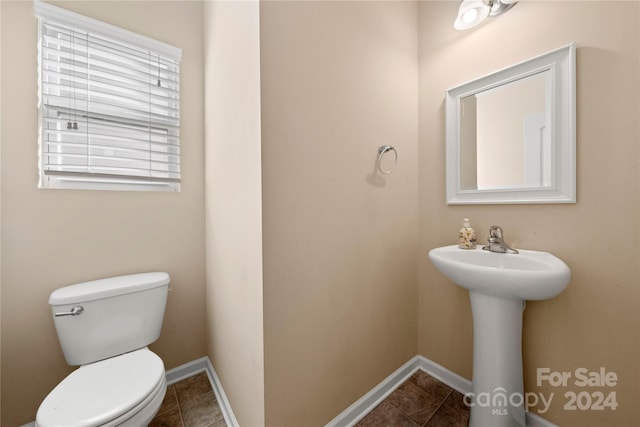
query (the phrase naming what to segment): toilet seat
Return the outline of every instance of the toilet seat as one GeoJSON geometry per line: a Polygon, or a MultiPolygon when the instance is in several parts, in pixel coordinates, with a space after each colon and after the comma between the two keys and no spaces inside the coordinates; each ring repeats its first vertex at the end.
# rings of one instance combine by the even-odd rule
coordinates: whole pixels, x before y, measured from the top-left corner
{"type": "Polygon", "coordinates": [[[159,406],[166,391],[166,383],[163,361],[146,347],[145,348],[83,366],[74,371],[55,387],[39,407],[35,425],[39,427],[60,426],[89,427],[120,425],[144,410],[147,406],[155,403],[159,406]]]}

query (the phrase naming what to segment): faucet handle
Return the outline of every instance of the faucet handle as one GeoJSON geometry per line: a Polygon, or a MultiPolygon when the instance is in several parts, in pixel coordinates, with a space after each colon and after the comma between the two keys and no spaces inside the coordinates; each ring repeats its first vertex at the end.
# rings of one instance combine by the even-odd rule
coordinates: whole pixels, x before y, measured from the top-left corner
{"type": "Polygon", "coordinates": [[[503,237],[502,227],[494,225],[489,227],[489,233],[490,237],[495,238],[502,239],[503,237]]]}
{"type": "Polygon", "coordinates": [[[482,250],[488,250],[492,252],[504,253],[513,254],[519,254],[518,250],[514,249],[510,247],[504,242],[503,237],[503,232],[501,227],[493,225],[489,229],[489,237],[488,239],[489,245],[483,247],[482,250]]]}

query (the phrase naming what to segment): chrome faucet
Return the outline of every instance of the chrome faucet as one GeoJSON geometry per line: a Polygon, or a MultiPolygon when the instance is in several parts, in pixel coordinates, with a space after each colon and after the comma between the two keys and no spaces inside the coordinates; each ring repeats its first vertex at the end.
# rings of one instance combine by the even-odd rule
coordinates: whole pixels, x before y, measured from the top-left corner
{"type": "Polygon", "coordinates": [[[492,252],[514,254],[518,254],[518,250],[514,249],[510,247],[504,242],[503,237],[503,232],[501,226],[490,226],[489,231],[489,238],[487,239],[490,245],[483,246],[482,250],[487,250],[492,252]]]}

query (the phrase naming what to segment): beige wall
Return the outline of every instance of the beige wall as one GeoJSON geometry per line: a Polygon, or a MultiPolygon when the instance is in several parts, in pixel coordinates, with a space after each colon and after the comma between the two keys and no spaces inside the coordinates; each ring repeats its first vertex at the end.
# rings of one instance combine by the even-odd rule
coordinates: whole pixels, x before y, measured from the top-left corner
{"type": "Polygon", "coordinates": [[[524,363],[526,391],[555,393],[554,401],[544,417],[562,426],[631,426],[640,424],[638,408],[640,344],[639,245],[639,91],[640,14],[638,2],[563,2],[530,1],[519,3],[505,15],[471,31],[459,32],[451,27],[458,8],[457,2],[420,2],[420,191],[421,245],[419,353],[468,378],[472,367],[472,324],[467,293],[447,281],[427,261],[426,253],[431,248],[454,243],[462,218],[471,218],[481,241],[486,239],[488,226],[495,223],[504,226],[506,241],[516,247],[550,251],[567,262],[572,271],[572,280],[565,292],[552,300],[528,303],[524,316],[524,363]],[[577,204],[565,205],[475,206],[449,206],[445,205],[444,158],[444,94],[446,89],[574,41],[577,45],[577,204]],[[593,391],[574,387],[536,387],[536,369],[545,367],[557,371],[572,371],[580,366],[596,371],[600,366],[617,373],[620,382],[615,388],[619,405],[616,411],[564,411],[565,391],[593,391]]]}
{"type": "Polygon", "coordinates": [[[257,3],[143,2],[67,2],[63,7],[182,47],[182,115],[183,193],[177,194],[37,190],[35,26],[31,2],[0,2],[1,18],[1,225],[2,425],[13,426],[32,421],[41,398],[69,371],[59,348],[47,303],[49,292],[60,286],[97,277],[148,270],[167,270],[173,280],[162,336],[153,346],[169,368],[209,354],[241,425],[307,426],[326,423],[417,353],[471,378],[472,327],[468,296],[433,269],[426,256],[429,248],[454,243],[463,217],[470,217],[482,240],[490,223],[503,225],[507,241],[518,247],[547,250],[567,261],[574,275],[568,289],[554,300],[528,303],[524,321],[525,388],[556,395],[550,411],[542,416],[563,426],[638,426],[640,296],[638,292],[640,176],[639,127],[639,2],[521,2],[506,15],[471,31],[457,32],[451,27],[459,2],[269,2],[257,3]],[[574,205],[446,206],[444,191],[444,95],[445,89],[574,41],[578,47],[578,203],[574,205]],[[563,411],[564,390],[535,386],[535,369],[544,366],[557,371],[601,367],[619,374],[617,411],[593,412],[563,411]],[[383,177],[373,171],[377,148],[384,144],[395,144],[400,157],[394,173],[383,177]]]}
{"type": "Polygon", "coordinates": [[[208,354],[220,379],[237,419],[242,426],[264,426],[264,386],[262,256],[260,87],[260,63],[259,2],[206,2],[205,7],[205,108],[206,217],[207,331],[208,354]]]}
{"type": "Polygon", "coordinates": [[[51,291],[58,287],[94,278],[145,271],[163,270],[173,278],[161,338],[151,346],[163,359],[167,369],[206,355],[205,332],[203,117],[202,4],[197,2],[70,2],[57,4],[74,11],[183,48],[181,71],[181,134],[183,177],[181,193],[114,192],[104,191],[37,190],[36,23],[31,2],[2,1],[1,89],[3,109],[1,118],[2,162],[1,168],[2,218],[2,426],[16,426],[34,420],[37,407],[46,394],[73,368],[66,366],[56,337],[47,300],[51,291]]]}
{"type": "MultiPolygon", "coordinates": [[[[1,362],[2,358],[1,333],[2,329],[1,324],[1,314],[0,317],[0,421],[2,418],[2,401],[1,397],[2,381],[1,382],[2,376],[1,372],[2,370],[2,364],[1,362]]],[[[0,309],[1,307],[2,273],[1,269],[2,263],[2,245],[0,244],[0,309]]],[[[2,241],[1,235],[2,235],[1,219],[2,217],[2,201],[1,190],[0,193],[0,242],[2,241]]],[[[0,47],[2,44],[2,9],[0,6],[0,47]]],[[[0,54],[0,78],[1,80],[2,66],[2,57],[0,54]]],[[[0,95],[0,118],[2,115],[2,100],[0,95]]],[[[2,123],[0,119],[0,137],[2,134],[2,123]]],[[[2,163],[0,153],[0,176],[1,178],[1,165],[2,163]]],[[[1,154],[2,148],[1,143],[0,146],[0,152],[1,154]]],[[[0,94],[1,96],[1,89],[0,94]]],[[[1,142],[1,136],[0,139],[1,142]]]]}
{"type": "Polygon", "coordinates": [[[266,424],[276,426],[316,426],[325,424],[416,354],[417,350],[417,143],[417,4],[412,2],[262,2],[260,16],[262,124],[265,387],[266,424]],[[386,177],[375,173],[374,166],[378,145],[395,144],[399,157],[396,169],[386,177]]]}

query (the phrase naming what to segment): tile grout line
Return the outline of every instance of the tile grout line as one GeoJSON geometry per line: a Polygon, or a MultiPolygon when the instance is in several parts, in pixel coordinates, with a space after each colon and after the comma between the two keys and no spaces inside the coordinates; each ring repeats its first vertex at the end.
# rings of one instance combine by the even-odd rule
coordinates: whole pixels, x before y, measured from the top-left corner
{"type": "MultiPolygon", "coordinates": [[[[215,399],[215,392],[214,394],[212,390],[209,391],[203,394],[197,396],[189,400],[184,402],[184,405],[186,405],[209,394],[213,394],[214,398],[214,402],[217,402],[217,399],[215,399]]],[[[179,404],[180,405],[181,405],[180,401],[179,404]]]]}
{"type": "Polygon", "coordinates": [[[179,399],[178,397],[178,393],[177,389],[174,383],[174,388],[173,386],[177,406],[179,418],[181,423],[182,427],[186,427],[185,421],[182,412],[181,404],[179,399]]]}
{"type": "Polygon", "coordinates": [[[176,400],[178,404],[177,406],[178,408],[178,412],[182,426],[182,427],[186,427],[185,421],[183,416],[181,406],[179,400],[178,402],[177,394],[177,390],[176,392],[176,400]]]}
{"type": "MultiPolygon", "coordinates": [[[[185,406],[191,405],[199,400],[211,395],[213,396],[213,404],[218,405],[219,407],[218,399],[209,383],[208,377],[206,381],[209,385],[208,391],[192,397],[186,401],[182,401],[179,396],[179,394],[184,396],[183,393],[178,393],[178,389],[175,385],[189,378],[196,376],[196,374],[174,384],[171,384],[173,393],[173,398],[175,399],[178,418],[180,421],[182,427],[186,427],[185,410],[185,406]]],[[[155,419],[176,409],[170,409],[172,410],[167,410],[162,413],[158,413],[154,418],[155,419]]],[[[207,427],[211,427],[225,417],[220,417],[207,427]]]]}
{"type": "MultiPolygon", "coordinates": [[[[447,398],[452,394],[454,390],[449,387],[450,389],[444,398],[441,399],[439,404],[433,412],[427,419],[424,423],[420,424],[410,415],[408,414],[401,408],[393,404],[388,398],[384,399],[381,403],[385,402],[397,410],[411,420],[412,422],[420,427],[424,427],[443,405],[447,398]]],[[[417,384],[411,382],[410,384],[408,380],[400,386],[408,383],[423,392],[432,397],[437,398],[437,396],[421,387],[417,384]]]]}
{"type": "MultiPolygon", "coordinates": [[[[389,402],[388,398],[382,401],[379,406],[383,403],[386,403],[393,408],[397,410],[408,419],[413,423],[419,427],[423,427],[415,421],[412,417],[400,408],[395,405],[390,401],[389,402]]],[[[372,410],[370,413],[373,412],[372,410]]]]}
{"type": "Polygon", "coordinates": [[[435,415],[441,408],[444,404],[445,402],[453,392],[455,390],[451,389],[447,394],[441,401],[439,405],[436,409],[428,418],[421,427],[425,427],[428,423],[435,415]]]}

